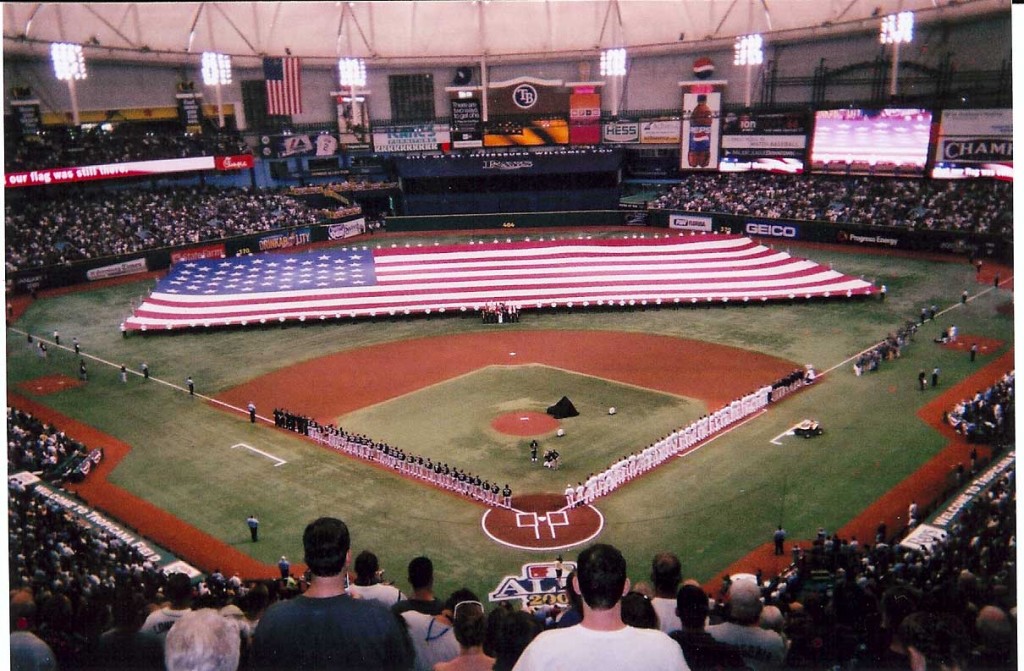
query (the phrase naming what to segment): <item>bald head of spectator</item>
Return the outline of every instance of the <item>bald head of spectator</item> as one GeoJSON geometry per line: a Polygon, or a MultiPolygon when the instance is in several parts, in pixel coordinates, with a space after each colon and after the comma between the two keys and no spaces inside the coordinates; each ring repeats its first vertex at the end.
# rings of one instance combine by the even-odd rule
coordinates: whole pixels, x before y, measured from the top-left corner
{"type": "Polygon", "coordinates": [[[736,624],[745,625],[757,625],[763,607],[761,589],[753,580],[737,580],[732,582],[727,593],[726,602],[728,607],[729,619],[736,624]]]}
{"type": "Polygon", "coordinates": [[[653,557],[651,569],[651,579],[657,597],[671,599],[676,596],[677,589],[682,578],[681,562],[677,556],[670,552],[661,552],[653,557]]]}
{"type": "Polygon", "coordinates": [[[241,637],[238,624],[232,619],[224,617],[216,609],[204,608],[186,613],[173,625],[167,634],[164,657],[167,671],[234,671],[238,668],[240,660],[241,637]]]}

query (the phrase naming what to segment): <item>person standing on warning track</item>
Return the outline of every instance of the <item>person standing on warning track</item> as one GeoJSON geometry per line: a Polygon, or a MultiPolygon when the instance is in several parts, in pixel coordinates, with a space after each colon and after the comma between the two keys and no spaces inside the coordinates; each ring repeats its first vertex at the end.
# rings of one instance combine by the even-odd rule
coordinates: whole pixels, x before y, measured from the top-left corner
{"type": "Polygon", "coordinates": [[[248,527],[250,531],[251,537],[252,542],[258,542],[258,537],[259,521],[254,514],[250,514],[246,521],[248,527]]]}
{"type": "Polygon", "coordinates": [[[774,556],[782,556],[785,554],[784,549],[784,542],[786,538],[786,533],[782,525],[780,524],[775,532],[773,536],[774,548],[774,556]]]}
{"type": "Polygon", "coordinates": [[[713,113],[707,102],[707,94],[699,94],[697,98],[697,104],[691,113],[689,131],[687,160],[690,168],[705,168],[709,166],[711,155],[711,136],[713,113]]]}

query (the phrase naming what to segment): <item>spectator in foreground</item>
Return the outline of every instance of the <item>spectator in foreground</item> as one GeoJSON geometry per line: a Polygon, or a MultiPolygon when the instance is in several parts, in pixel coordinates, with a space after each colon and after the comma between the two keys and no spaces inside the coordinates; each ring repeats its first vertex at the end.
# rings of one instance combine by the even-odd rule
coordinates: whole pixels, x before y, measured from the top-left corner
{"type": "Polygon", "coordinates": [[[638,591],[629,591],[622,599],[622,618],[624,623],[630,626],[641,629],[659,629],[659,617],[652,604],[650,597],[638,591]]]}
{"type": "Polygon", "coordinates": [[[694,671],[710,670],[731,668],[746,669],[746,664],[737,650],[731,646],[719,642],[706,631],[710,607],[709,599],[700,586],[693,584],[685,584],[678,590],[676,602],[676,611],[681,623],[681,629],[670,635],[679,645],[690,668],[694,671]]]}
{"type": "Polygon", "coordinates": [[[163,588],[164,594],[169,603],[164,607],[150,613],[141,627],[141,631],[158,635],[164,641],[169,630],[182,616],[191,611],[192,595],[192,588],[191,579],[184,573],[177,572],[169,575],[163,588]]]}
{"type": "Polygon", "coordinates": [[[900,637],[906,647],[911,671],[959,671],[965,668],[970,652],[969,634],[966,627],[953,616],[949,614],[930,611],[919,611],[910,615],[901,623],[899,631],[900,637]]]}
{"type": "Polygon", "coordinates": [[[574,579],[576,575],[575,569],[569,573],[566,580],[565,591],[569,606],[556,616],[555,628],[564,628],[573,626],[579,624],[582,620],[582,599],[580,595],[576,590],[574,586],[574,579]]]}
{"type": "Polygon", "coordinates": [[[12,592],[10,603],[10,623],[11,631],[9,643],[11,671],[56,671],[58,666],[55,654],[47,644],[33,632],[36,609],[33,593],[28,588],[12,592]]]}
{"type": "Polygon", "coordinates": [[[668,636],[657,630],[636,629],[623,623],[621,612],[621,599],[629,590],[625,559],[617,548],[604,544],[597,544],[583,551],[578,558],[575,582],[583,600],[583,621],[579,626],[544,631],[528,645],[514,668],[518,671],[554,671],[591,668],[630,671],[689,670],[681,651],[668,636]]]}
{"type": "Polygon", "coordinates": [[[235,671],[239,668],[241,639],[237,623],[211,608],[203,608],[185,613],[168,631],[164,648],[164,658],[167,671],[235,671]]]}
{"type": "Polygon", "coordinates": [[[442,612],[433,616],[413,610],[403,612],[400,616],[405,622],[415,653],[415,671],[430,671],[436,663],[453,660],[459,653],[459,645],[453,630],[453,613],[456,605],[464,601],[478,601],[477,595],[464,588],[454,591],[446,601],[442,612]]]}
{"type": "Polygon", "coordinates": [[[413,662],[412,648],[403,627],[393,614],[376,603],[355,599],[345,593],[345,569],[351,559],[349,530],[342,520],[323,516],[307,525],[303,535],[304,558],[312,577],[308,589],[297,597],[270,605],[261,618],[254,637],[254,668],[296,670],[338,668],[377,669],[409,669],[413,662]]]}
{"type": "Polygon", "coordinates": [[[493,610],[488,617],[486,640],[484,650],[495,658],[494,671],[510,671],[515,665],[523,651],[540,632],[541,628],[536,619],[526,612],[500,607],[493,610]]]}
{"type": "Polygon", "coordinates": [[[453,608],[454,632],[460,648],[459,655],[450,661],[437,663],[434,667],[434,671],[492,671],[495,659],[485,654],[483,650],[486,630],[486,617],[482,604],[476,599],[458,602],[453,608]]]}
{"type": "Polygon", "coordinates": [[[666,634],[681,629],[680,619],[676,613],[676,602],[677,590],[682,579],[682,572],[680,560],[675,554],[668,552],[663,552],[656,555],[652,560],[651,573],[651,579],[655,592],[652,604],[658,616],[660,629],[666,634]]]}
{"type": "Polygon", "coordinates": [[[360,598],[375,601],[388,609],[405,599],[405,595],[397,588],[381,581],[382,573],[377,556],[372,552],[364,550],[356,558],[354,567],[356,575],[354,584],[350,585],[348,592],[360,598]]]}
{"type": "Polygon", "coordinates": [[[440,614],[444,606],[435,596],[433,590],[434,583],[433,564],[429,557],[419,556],[410,561],[408,568],[408,579],[413,591],[412,596],[397,603],[391,607],[393,612],[397,615],[407,611],[412,610],[430,615],[440,614]]]}
{"type": "Polygon", "coordinates": [[[162,671],[164,667],[164,649],[162,640],[154,633],[139,631],[146,617],[146,605],[144,596],[124,589],[116,596],[111,608],[112,627],[99,637],[95,652],[94,662],[97,667],[104,669],[123,669],[127,671],[162,671]]]}
{"type": "Polygon", "coordinates": [[[736,580],[731,583],[727,595],[728,620],[724,622],[709,626],[707,630],[715,640],[738,648],[749,669],[756,671],[782,668],[786,655],[786,646],[781,636],[776,632],[763,629],[758,625],[763,605],[761,599],[761,589],[754,580],[736,580]]]}

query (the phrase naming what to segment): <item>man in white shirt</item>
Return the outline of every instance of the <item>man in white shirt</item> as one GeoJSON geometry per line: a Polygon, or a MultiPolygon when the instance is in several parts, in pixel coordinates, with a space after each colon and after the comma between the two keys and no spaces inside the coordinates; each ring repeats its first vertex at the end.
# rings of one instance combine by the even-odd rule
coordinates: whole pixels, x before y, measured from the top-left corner
{"type": "Polygon", "coordinates": [[[631,587],[626,576],[626,562],[620,551],[610,545],[597,544],[583,551],[577,559],[577,574],[573,579],[573,586],[583,597],[583,622],[578,626],[544,631],[528,645],[512,671],[566,671],[578,669],[615,669],[619,671],[689,671],[681,650],[674,641],[661,631],[635,628],[625,625],[621,617],[621,600],[631,587]]]}
{"type": "Polygon", "coordinates": [[[660,552],[653,558],[651,569],[651,580],[655,591],[655,595],[651,602],[659,618],[659,629],[666,634],[682,629],[682,625],[679,617],[676,613],[676,594],[682,578],[681,562],[675,554],[668,552],[660,552]]]}
{"type": "Polygon", "coordinates": [[[363,550],[356,558],[354,565],[356,575],[355,582],[348,587],[347,592],[352,595],[365,600],[375,601],[388,609],[407,597],[397,588],[391,585],[383,583],[380,579],[383,572],[379,569],[379,560],[373,552],[363,550]]]}

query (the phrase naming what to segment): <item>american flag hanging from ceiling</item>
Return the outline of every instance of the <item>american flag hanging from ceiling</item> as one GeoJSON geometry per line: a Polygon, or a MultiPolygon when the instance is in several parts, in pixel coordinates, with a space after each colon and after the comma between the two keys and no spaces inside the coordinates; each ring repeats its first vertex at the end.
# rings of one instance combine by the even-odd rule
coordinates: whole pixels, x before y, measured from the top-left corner
{"type": "Polygon", "coordinates": [[[267,109],[267,115],[293,115],[302,113],[301,86],[301,59],[292,57],[263,58],[264,78],[266,83],[267,109]]]}

